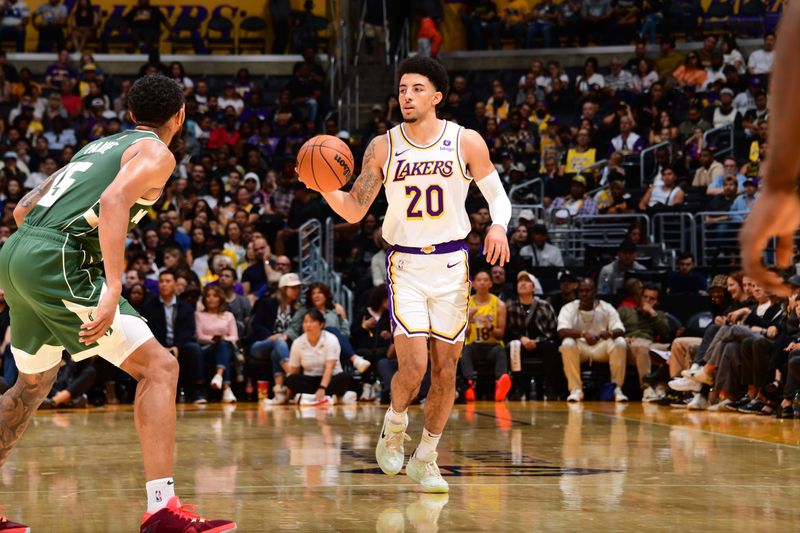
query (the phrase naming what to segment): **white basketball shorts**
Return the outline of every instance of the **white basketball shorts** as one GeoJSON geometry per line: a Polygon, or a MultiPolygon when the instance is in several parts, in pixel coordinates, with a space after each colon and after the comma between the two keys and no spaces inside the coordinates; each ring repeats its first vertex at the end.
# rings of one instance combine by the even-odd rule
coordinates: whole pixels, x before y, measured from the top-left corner
{"type": "Polygon", "coordinates": [[[393,335],[428,336],[451,343],[455,343],[464,340],[467,321],[470,288],[467,251],[463,241],[452,242],[421,248],[391,246],[387,251],[387,280],[390,316],[392,321],[393,335]]]}

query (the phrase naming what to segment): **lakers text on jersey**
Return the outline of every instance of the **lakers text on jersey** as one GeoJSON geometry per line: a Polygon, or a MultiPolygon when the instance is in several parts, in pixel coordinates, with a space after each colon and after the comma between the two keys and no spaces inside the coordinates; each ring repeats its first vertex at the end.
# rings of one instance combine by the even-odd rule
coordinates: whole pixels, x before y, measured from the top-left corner
{"type": "Polygon", "coordinates": [[[465,203],[471,179],[460,155],[460,140],[464,129],[455,123],[441,120],[442,128],[437,140],[427,146],[421,146],[409,141],[402,124],[393,128],[387,133],[389,154],[384,167],[384,183],[388,206],[382,228],[383,236],[390,244],[412,247],[423,247],[465,238],[471,228],[469,218],[465,208],[465,203]]]}

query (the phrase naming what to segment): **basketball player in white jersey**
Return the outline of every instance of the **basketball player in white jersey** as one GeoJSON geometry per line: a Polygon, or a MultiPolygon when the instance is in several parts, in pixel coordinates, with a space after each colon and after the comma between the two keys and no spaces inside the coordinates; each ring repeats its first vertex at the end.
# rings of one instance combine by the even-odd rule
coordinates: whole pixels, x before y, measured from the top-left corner
{"type": "Polygon", "coordinates": [[[385,474],[396,475],[404,465],[404,440],[411,440],[406,434],[408,405],[417,394],[428,365],[428,343],[430,339],[431,386],[424,408],[425,424],[421,440],[409,461],[406,472],[428,492],[448,492],[448,485],[438,470],[436,448],[454,403],[456,370],[465,335],[470,287],[465,239],[471,227],[465,204],[470,182],[475,181],[488,203],[493,223],[486,236],[484,250],[488,263],[504,265],[511,257],[505,232],[511,216],[511,206],[482,137],[476,132],[436,118],[436,108],[446,99],[449,78],[444,67],[430,58],[414,57],[400,65],[399,99],[404,123],[370,142],[363,159],[362,172],[349,192],[336,191],[322,194],[332,208],[352,224],[362,219],[384,184],[388,203],[382,230],[384,238],[391,246],[387,252],[387,270],[390,310],[399,368],[391,383],[392,399],[376,449],[376,460],[385,474]]]}

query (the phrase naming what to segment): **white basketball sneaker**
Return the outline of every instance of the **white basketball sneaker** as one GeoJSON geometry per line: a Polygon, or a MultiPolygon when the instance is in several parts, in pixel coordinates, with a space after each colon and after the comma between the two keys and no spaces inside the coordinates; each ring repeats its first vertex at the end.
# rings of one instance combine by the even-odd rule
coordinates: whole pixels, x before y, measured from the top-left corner
{"type": "Polygon", "coordinates": [[[385,420],[381,431],[381,435],[377,443],[375,453],[377,462],[382,471],[386,474],[392,476],[397,474],[402,470],[404,462],[404,441],[412,439],[405,432],[405,426],[390,424],[385,420]]]}
{"type": "Polygon", "coordinates": [[[425,493],[447,493],[449,490],[449,485],[443,478],[436,463],[438,453],[434,452],[425,459],[416,458],[412,455],[406,468],[406,474],[414,481],[420,483],[425,493]]]}

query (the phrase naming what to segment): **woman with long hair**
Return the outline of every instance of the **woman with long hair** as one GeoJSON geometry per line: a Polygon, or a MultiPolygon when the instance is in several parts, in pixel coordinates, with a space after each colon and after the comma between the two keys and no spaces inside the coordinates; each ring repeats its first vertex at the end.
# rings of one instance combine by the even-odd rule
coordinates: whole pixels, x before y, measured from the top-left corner
{"type": "Polygon", "coordinates": [[[274,380],[274,397],[271,403],[278,404],[286,403],[288,399],[286,390],[284,386],[286,374],[289,368],[289,352],[287,330],[300,303],[301,284],[299,278],[294,272],[282,275],[278,285],[278,290],[275,296],[264,296],[257,301],[254,307],[251,327],[254,337],[260,339],[254,342],[250,349],[251,358],[260,361],[270,361],[274,380]]]}
{"type": "Polygon", "coordinates": [[[234,315],[227,308],[227,303],[222,290],[217,286],[207,285],[203,291],[202,301],[203,311],[195,312],[195,318],[198,342],[201,346],[204,359],[212,359],[216,364],[215,373],[210,382],[211,389],[222,390],[222,402],[227,403],[233,403],[237,401],[230,387],[234,369],[235,344],[239,339],[237,327],[234,315]]]}
{"type": "Polygon", "coordinates": [[[633,84],[635,92],[640,93],[646,93],[650,91],[651,86],[659,80],[658,74],[655,70],[655,66],[653,61],[647,58],[642,58],[638,61],[633,78],[633,84]]]}

